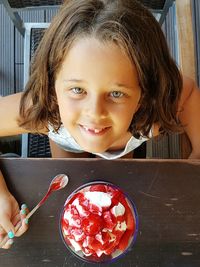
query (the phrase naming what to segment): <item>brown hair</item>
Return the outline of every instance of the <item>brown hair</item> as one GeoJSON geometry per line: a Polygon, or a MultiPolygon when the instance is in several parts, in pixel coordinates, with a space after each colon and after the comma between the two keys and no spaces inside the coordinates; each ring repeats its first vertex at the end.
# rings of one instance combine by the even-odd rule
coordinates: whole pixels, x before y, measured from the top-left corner
{"type": "Polygon", "coordinates": [[[36,52],[34,60],[32,65],[30,77],[21,100],[19,125],[22,127],[38,131],[45,126],[48,128],[48,123],[52,124],[55,130],[59,129],[61,122],[54,85],[56,76],[70,47],[76,39],[86,35],[92,35],[104,42],[115,42],[125,51],[136,66],[139,78],[139,81],[142,92],[140,102],[140,107],[134,115],[130,128],[133,135],[141,134],[147,137],[153,124],[158,122],[163,132],[171,132],[180,129],[179,123],[177,119],[177,109],[182,87],[182,78],[178,69],[174,61],[171,57],[163,33],[159,24],[150,12],[138,2],[133,0],[66,0],[62,6],[59,13],[55,17],[45,34],[36,52]]]}

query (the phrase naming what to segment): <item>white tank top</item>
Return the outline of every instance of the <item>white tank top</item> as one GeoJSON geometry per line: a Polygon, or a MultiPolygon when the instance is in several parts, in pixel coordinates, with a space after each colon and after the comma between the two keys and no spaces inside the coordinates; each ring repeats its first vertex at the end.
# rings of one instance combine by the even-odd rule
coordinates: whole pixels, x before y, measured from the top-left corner
{"type": "MultiPolygon", "coordinates": [[[[74,139],[63,125],[59,128],[58,132],[56,133],[51,125],[49,125],[49,130],[48,137],[64,150],[71,152],[77,153],[81,153],[85,152],[74,139]]],[[[143,142],[148,140],[148,138],[141,137],[138,139],[132,136],[127,143],[124,149],[120,150],[112,151],[108,151],[101,153],[92,153],[99,156],[105,159],[110,160],[116,159],[121,157],[127,154],[135,149],[140,146],[143,142]]]]}

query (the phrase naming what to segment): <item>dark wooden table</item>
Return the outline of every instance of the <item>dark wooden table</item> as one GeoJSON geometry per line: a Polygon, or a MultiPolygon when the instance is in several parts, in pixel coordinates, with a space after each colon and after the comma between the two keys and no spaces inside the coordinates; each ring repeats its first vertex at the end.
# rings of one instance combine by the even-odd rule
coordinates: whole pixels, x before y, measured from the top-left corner
{"type": "MultiPolygon", "coordinates": [[[[30,220],[30,227],[27,233],[20,238],[16,238],[15,243],[10,250],[0,250],[0,267],[35,267],[46,266],[50,267],[79,266],[100,266],[100,264],[88,264],[78,259],[70,253],[62,242],[59,232],[59,216],[66,198],[74,189],[87,182],[97,180],[103,180],[111,182],[119,186],[131,196],[137,208],[139,216],[139,230],[136,242],[131,251],[124,257],[115,262],[112,266],[135,267],[200,267],[200,161],[148,160],[125,160],[107,161],[100,159],[90,159],[86,160],[70,159],[0,159],[0,166],[10,189],[20,203],[27,203],[30,209],[40,200],[46,191],[53,176],[59,173],[66,173],[70,179],[68,186],[63,190],[53,193],[46,203],[37,212],[30,220]]],[[[105,263],[103,266],[111,266],[105,263]]]]}

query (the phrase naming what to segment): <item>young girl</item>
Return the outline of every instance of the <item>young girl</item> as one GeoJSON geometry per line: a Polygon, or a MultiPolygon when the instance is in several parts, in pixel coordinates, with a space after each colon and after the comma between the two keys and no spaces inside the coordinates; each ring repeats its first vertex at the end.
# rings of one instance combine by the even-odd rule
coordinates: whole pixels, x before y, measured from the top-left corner
{"type": "MultiPolygon", "coordinates": [[[[165,39],[159,25],[149,11],[136,1],[132,0],[70,0],[65,2],[60,11],[51,24],[38,48],[31,70],[31,74],[24,93],[10,96],[1,99],[0,108],[1,124],[0,135],[4,136],[29,132],[35,132],[47,134],[51,140],[52,150],[52,156],[63,157],[86,157],[92,154],[108,159],[113,159],[128,155],[145,140],[159,134],[185,131],[191,141],[192,151],[190,158],[200,158],[200,122],[198,118],[200,111],[200,93],[196,85],[190,78],[183,78],[169,53],[165,39]]],[[[9,232],[19,236],[26,231],[27,226],[22,219],[22,226],[16,234],[13,226],[19,219],[19,209],[15,200],[8,190],[1,176],[0,197],[0,207],[4,202],[5,207],[0,213],[0,222],[2,236],[9,232]]],[[[8,241],[4,248],[11,247],[8,241]]]]}

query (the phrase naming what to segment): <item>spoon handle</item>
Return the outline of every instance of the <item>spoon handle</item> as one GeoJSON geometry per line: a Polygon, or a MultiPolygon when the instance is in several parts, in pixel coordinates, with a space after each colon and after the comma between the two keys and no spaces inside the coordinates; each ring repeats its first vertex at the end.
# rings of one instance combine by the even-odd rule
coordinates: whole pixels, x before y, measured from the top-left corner
{"type": "Polygon", "coordinates": [[[25,219],[29,219],[36,211],[36,210],[41,206],[39,202],[27,215],[25,219]]]}
{"type": "Polygon", "coordinates": [[[27,215],[25,219],[29,219],[37,210],[41,205],[42,207],[42,205],[46,200],[49,196],[52,191],[50,190],[48,190],[46,194],[40,201],[27,215]]]}

